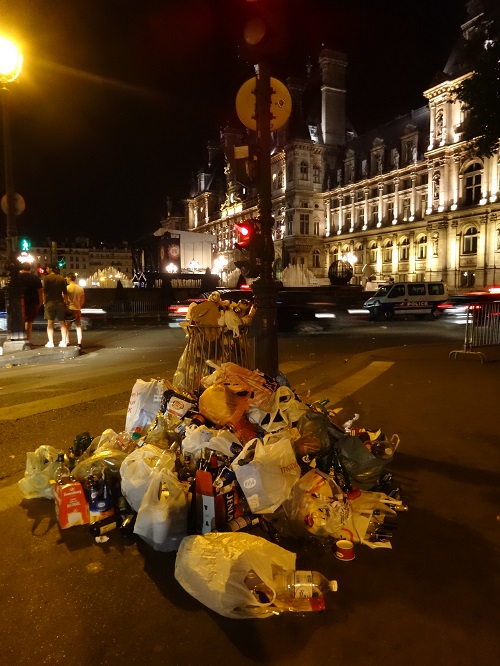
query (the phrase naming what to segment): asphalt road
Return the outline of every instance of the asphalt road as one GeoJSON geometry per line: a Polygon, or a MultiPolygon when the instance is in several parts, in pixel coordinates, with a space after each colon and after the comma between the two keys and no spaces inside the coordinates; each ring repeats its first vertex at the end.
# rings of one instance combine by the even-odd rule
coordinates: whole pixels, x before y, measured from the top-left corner
{"type": "Polygon", "coordinates": [[[500,657],[498,556],[500,544],[500,456],[497,419],[499,384],[498,362],[481,363],[468,359],[450,360],[448,354],[461,346],[463,330],[438,322],[391,322],[384,324],[348,319],[329,335],[280,338],[280,367],[298,393],[309,400],[327,398],[340,409],[339,424],[359,414],[358,425],[398,434],[402,441],[390,468],[401,487],[409,512],[400,515],[391,550],[377,551],[358,545],[354,562],[338,562],[329,551],[297,550],[297,566],[316,569],[339,582],[339,591],[329,597],[325,613],[306,616],[284,615],[264,620],[228,620],[211,611],[185,593],[172,576],[176,553],[158,554],[141,541],[127,547],[114,532],[106,545],[95,544],[85,527],[60,531],[50,500],[23,500],[16,484],[24,469],[25,453],[46,442],[67,449],[76,434],[89,429],[94,436],[107,428],[122,429],[130,391],[136,378],[171,377],[184,344],[182,331],[154,327],[87,332],[83,355],[70,361],[23,367],[0,368],[0,510],[2,528],[0,590],[0,659],[3,664],[108,664],[158,663],[167,665],[218,664],[222,660],[241,665],[262,664],[380,666],[403,661],[408,665],[468,666],[478,663],[496,663],[500,657]]]}

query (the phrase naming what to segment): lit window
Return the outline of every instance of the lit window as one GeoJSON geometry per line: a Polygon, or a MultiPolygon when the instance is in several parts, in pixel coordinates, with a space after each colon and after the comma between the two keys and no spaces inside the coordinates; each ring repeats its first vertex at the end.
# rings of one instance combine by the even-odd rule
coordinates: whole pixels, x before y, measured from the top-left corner
{"type": "Polygon", "coordinates": [[[481,198],[481,183],[482,179],[481,172],[481,168],[479,164],[475,163],[469,167],[465,172],[464,186],[465,188],[465,206],[478,205],[481,198]]]}
{"type": "Polygon", "coordinates": [[[478,231],[476,227],[471,227],[466,230],[463,236],[463,254],[477,254],[477,241],[478,231]]]}
{"type": "Polygon", "coordinates": [[[409,258],[409,238],[405,238],[401,240],[400,245],[400,261],[407,261],[409,258]]]}

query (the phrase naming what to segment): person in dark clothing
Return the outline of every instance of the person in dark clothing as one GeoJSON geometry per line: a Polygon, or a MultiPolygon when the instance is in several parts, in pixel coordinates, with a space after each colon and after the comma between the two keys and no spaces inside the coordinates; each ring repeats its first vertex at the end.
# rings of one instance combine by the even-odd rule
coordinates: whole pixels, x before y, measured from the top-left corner
{"type": "Polygon", "coordinates": [[[35,318],[43,302],[43,287],[42,282],[38,276],[32,273],[30,262],[26,262],[21,265],[19,273],[19,278],[23,291],[23,317],[26,333],[27,341],[31,343],[33,324],[35,318]]]}
{"type": "Polygon", "coordinates": [[[55,266],[47,265],[47,274],[43,281],[44,311],[44,317],[47,322],[47,331],[48,341],[45,346],[50,348],[54,347],[54,324],[55,320],[59,320],[61,329],[61,340],[58,347],[67,347],[67,327],[65,318],[68,305],[67,284],[65,279],[56,272],[55,266]]]}

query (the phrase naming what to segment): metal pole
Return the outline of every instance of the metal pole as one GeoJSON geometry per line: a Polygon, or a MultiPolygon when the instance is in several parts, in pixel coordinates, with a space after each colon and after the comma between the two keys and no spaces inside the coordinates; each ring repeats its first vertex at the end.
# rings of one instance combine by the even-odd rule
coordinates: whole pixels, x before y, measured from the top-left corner
{"type": "Polygon", "coordinates": [[[274,246],[272,236],[273,219],[272,214],[271,183],[271,84],[269,64],[261,61],[258,66],[256,90],[256,119],[258,139],[258,200],[259,222],[256,226],[261,258],[261,276],[251,284],[256,298],[257,310],[253,326],[255,337],[255,367],[273,378],[278,373],[278,349],[276,304],[277,286],[273,278],[274,246]]]}
{"type": "Polygon", "coordinates": [[[14,197],[13,167],[10,125],[8,90],[3,85],[1,92],[3,123],[4,145],[5,180],[7,216],[6,233],[6,240],[7,254],[10,278],[6,292],[7,326],[7,338],[3,346],[4,351],[14,351],[23,350],[29,347],[23,321],[23,293],[19,273],[19,265],[16,257],[17,241],[16,215],[14,197]]]}

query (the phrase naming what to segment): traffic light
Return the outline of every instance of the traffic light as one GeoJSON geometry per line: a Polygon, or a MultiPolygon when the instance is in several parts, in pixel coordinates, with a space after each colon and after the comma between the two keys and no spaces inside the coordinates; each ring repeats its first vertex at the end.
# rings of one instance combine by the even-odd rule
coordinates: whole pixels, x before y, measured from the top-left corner
{"type": "Polygon", "coordinates": [[[45,268],[39,265],[38,264],[37,271],[40,276],[45,274],[46,272],[45,268]]]}
{"type": "Polygon", "coordinates": [[[64,256],[58,256],[57,260],[57,264],[58,268],[65,268],[66,266],[66,260],[64,256]]]}
{"type": "Polygon", "coordinates": [[[281,55],[285,47],[286,15],[285,9],[287,0],[244,0],[241,6],[243,17],[243,29],[241,49],[243,58],[252,64],[256,64],[262,60],[274,56],[281,55]]]}
{"type": "Polygon", "coordinates": [[[19,251],[28,253],[31,247],[31,240],[25,237],[23,237],[19,239],[19,251]]]}
{"type": "Polygon", "coordinates": [[[254,224],[252,220],[245,220],[234,224],[235,232],[236,230],[237,239],[235,243],[235,247],[241,250],[245,250],[249,251],[252,247],[254,240],[254,224]]]}
{"type": "Polygon", "coordinates": [[[260,226],[259,222],[249,219],[234,223],[234,227],[236,234],[236,241],[234,247],[240,251],[240,258],[235,260],[235,266],[239,268],[245,277],[255,278],[260,275],[262,262],[260,226]]]}

